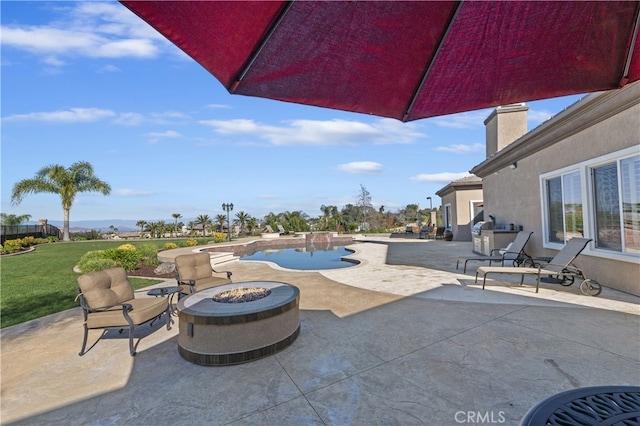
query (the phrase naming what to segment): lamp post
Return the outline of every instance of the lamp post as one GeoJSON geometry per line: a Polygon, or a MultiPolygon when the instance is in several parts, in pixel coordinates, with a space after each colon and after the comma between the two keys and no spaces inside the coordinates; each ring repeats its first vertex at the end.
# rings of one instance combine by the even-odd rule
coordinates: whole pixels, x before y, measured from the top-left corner
{"type": "Polygon", "coordinates": [[[430,203],[430,210],[432,210],[432,197],[426,197],[427,201],[428,199],[430,203]]]}
{"type": "Polygon", "coordinates": [[[226,213],[227,211],[227,217],[228,237],[228,241],[231,241],[230,221],[230,213],[233,209],[233,203],[229,203],[229,204],[224,203],[222,204],[222,208],[226,213]]]}

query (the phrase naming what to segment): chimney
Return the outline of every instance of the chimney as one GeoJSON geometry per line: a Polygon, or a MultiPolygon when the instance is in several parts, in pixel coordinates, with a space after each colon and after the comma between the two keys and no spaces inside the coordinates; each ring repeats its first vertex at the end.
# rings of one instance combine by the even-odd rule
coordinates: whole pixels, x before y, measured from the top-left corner
{"type": "Polygon", "coordinates": [[[498,106],[489,116],[484,122],[486,131],[486,156],[488,158],[508,145],[527,133],[527,112],[529,108],[525,103],[519,103],[503,106],[498,106]]]}

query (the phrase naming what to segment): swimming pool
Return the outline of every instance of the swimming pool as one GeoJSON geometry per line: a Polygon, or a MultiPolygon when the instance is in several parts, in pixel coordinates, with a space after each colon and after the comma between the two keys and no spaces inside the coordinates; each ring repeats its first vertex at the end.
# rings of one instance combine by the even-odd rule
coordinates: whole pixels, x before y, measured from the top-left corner
{"type": "Polygon", "coordinates": [[[341,258],[355,252],[340,245],[332,250],[318,250],[308,251],[302,248],[271,249],[258,251],[250,255],[242,255],[240,261],[265,261],[272,262],[284,268],[302,270],[313,270],[336,269],[354,266],[360,262],[353,260],[344,260],[341,258]]]}

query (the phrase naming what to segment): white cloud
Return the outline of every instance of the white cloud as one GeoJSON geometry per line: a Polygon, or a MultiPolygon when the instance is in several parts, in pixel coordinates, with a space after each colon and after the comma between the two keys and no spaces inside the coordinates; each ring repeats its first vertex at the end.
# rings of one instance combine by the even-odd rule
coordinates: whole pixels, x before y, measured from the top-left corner
{"type": "Polygon", "coordinates": [[[126,197],[137,196],[146,196],[151,195],[154,193],[152,191],[136,190],[124,188],[113,191],[114,195],[126,197]]]}
{"type": "Polygon", "coordinates": [[[206,105],[207,108],[218,109],[228,109],[232,107],[230,105],[222,104],[210,104],[206,105]]]}
{"type": "Polygon", "coordinates": [[[53,56],[48,56],[43,59],[43,62],[48,65],[56,67],[60,67],[66,64],[65,63],[64,61],[57,57],[52,55],[53,56]]]}
{"type": "Polygon", "coordinates": [[[43,25],[22,26],[18,25],[5,25],[0,28],[2,35],[1,41],[3,46],[27,51],[37,55],[42,55],[45,60],[52,61],[48,58],[64,56],[81,56],[95,58],[150,58],[159,56],[162,51],[177,52],[178,49],[126,8],[116,3],[92,2],[81,2],[70,5],[60,2],[51,12],[58,12],[62,18],[43,25]]]}
{"type": "Polygon", "coordinates": [[[467,172],[461,172],[457,173],[453,172],[442,172],[444,173],[426,174],[420,174],[411,178],[412,180],[420,182],[441,183],[448,183],[471,175],[467,172]]]}
{"type": "Polygon", "coordinates": [[[389,119],[379,119],[373,123],[368,123],[336,119],[323,121],[315,120],[295,120],[283,122],[282,126],[262,124],[248,119],[236,119],[232,120],[206,120],[200,121],[201,124],[213,127],[216,133],[226,135],[251,135],[277,146],[330,146],[372,144],[411,144],[427,136],[419,131],[419,125],[412,123],[403,123],[389,119]]]}
{"type": "Polygon", "coordinates": [[[481,110],[460,113],[437,117],[428,120],[437,126],[441,127],[457,129],[475,128],[484,126],[484,120],[488,117],[491,112],[490,108],[481,110]]]}
{"type": "Polygon", "coordinates": [[[551,118],[554,114],[548,111],[544,110],[533,110],[528,110],[527,119],[529,128],[532,129],[551,118]]]}
{"type": "Polygon", "coordinates": [[[115,117],[116,113],[110,110],[95,108],[73,108],[66,110],[62,110],[50,112],[38,112],[23,114],[16,114],[3,118],[4,121],[29,121],[52,122],[66,123],[87,122],[93,122],[108,118],[115,117]]]}
{"type": "Polygon", "coordinates": [[[382,172],[383,168],[382,164],[376,162],[366,161],[361,161],[359,162],[352,162],[339,165],[338,164],[338,168],[343,171],[354,174],[369,173],[377,173],[382,172]]]}
{"type": "Polygon", "coordinates": [[[145,115],[138,113],[133,113],[129,112],[127,113],[120,113],[114,121],[115,125],[116,124],[127,126],[134,126],[142,124],[145,120],[145,115]]]}
{"type": "Polygon", "coordinates": [[[453,153],[458,154],[468,154],[472,153],[481,152],[485,150],[485,144],[480,143],[476,143],[471,145],[457,144],[452,145],[448,146],[442,146],[436,147],[436,151],[453,153]]]}
{"type": "Polygon", "coordinates": [[[114,65],[109,64],[104,66],[103,66],[99,69],[96,71],[101,74],[103,73],[107,73],[120,72],[121,70],[120,68],[114,65]]]}
{"type": "Polygon", "coordinates": [[[168,130],[164,132],[151,132],[146,135],[150,138],[149,142],[153,144],[157,143],[160,139],[175,138],[181,137],[183,136],[179,133],[175,131],[171,130],[168,130]]]}

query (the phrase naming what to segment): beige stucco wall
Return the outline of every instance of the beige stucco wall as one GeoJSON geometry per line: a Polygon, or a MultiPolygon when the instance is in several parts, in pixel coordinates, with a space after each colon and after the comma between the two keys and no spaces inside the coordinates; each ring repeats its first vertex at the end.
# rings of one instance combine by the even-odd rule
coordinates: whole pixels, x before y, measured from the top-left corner
{"type": "Polygon", "coordinates": [[[471,241],[471,220],[470,201],[478,201],[483,199],[483,193],[482,189],[458,189],[453,190],[442,196],[441,201],[442,205],[451,204],[452,224],[451,229],[454,241],[471,241]]]}
{"type": "Polygon", "coordinates": [[[452,231],[454,235],[454,240],[459,241],[472,241],[471,230],[471,210],[470,201],[483,201],[483,193],[482,189],[476,189],[474,190],[459,190],[455,192],[456,202],[457,208],[453,211],[454,219],[454,227],[452,231]]]}
{"type": "MultiPolygon", "coordinates": [[[[526,251],[532,256],[553,256],[557,251],[543,248],[543,231],[540,175],[627,148],[636,147],[640,153],[640,105],[636,104],[629,108],[621,111],[614,110],[611,104],[603,104],[585,112],[581,118],[601,120],[589,127],[583,128],[541,151],[519,159],[515,169],[505,168],[484,177],[484,195],[485,217],[491,214],[496,217],[498,224],[514,223],[523,225],[524,229],[534,232],[526,251]]],[[[638,258],[629,257],[625,260],[616,260],[599,257],[597,252],[589,248],[578,258],[576,265],[584,270],[587,277],[595,279],[604,285],[640,296],[640,267],[638,258]]]]}
{"type": "Polygon", "coordinates": [[[486,155],[489,157],[523,135],[527,133],[527,114],[528,106],[520,103],[496,108],[485,121],[486,143],[486,155]]]}

